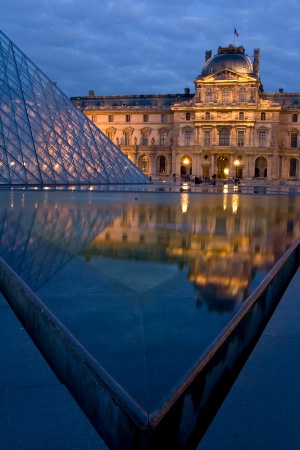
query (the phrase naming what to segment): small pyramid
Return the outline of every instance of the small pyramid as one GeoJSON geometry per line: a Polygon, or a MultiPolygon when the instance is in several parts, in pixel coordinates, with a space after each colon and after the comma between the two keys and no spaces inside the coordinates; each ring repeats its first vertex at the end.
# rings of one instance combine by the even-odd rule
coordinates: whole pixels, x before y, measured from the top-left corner
{"type": "Polygon", "coordinates": [[[0,185],[60,185],[89,184],[142,184],[149,183],[148,178],[92,123],[44,73],[40,70],[0,31],[0,185]]]}

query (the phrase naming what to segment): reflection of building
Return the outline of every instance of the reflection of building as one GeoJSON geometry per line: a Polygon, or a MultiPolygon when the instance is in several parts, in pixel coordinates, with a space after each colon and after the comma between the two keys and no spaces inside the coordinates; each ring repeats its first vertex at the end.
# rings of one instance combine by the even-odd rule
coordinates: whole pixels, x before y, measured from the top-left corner
{"type": "Polygon", "coordinates": [[[149,175],[162,176],[175,174],[211,177],[214,173],[221,178],[240,176],[246,178],[299,179],[300,93],[283,93],[281,88],[278,93],[264,93],[259,75],[260,49],[254,49],[253,63],[245,53],[244,48],[231,46],[223,48],[219,47],[217,55],[212,56],[211,51],[205,52],[205,63],[201,74],[195,79],[195,94],[186,89],[184,94],[154,95],[96,96],[92,90],[87,97],[73,97],[72,101],[144,172],[149,175]]]}
{"type": "Polygon", "coordinates": [[[191,195],[188,209],[183,213],[180,205],[154,205],[131,204],[124,207],[122,215],[118,217],[89,244],[81,253],[88,259],[100,256],[116,259],[130,259],[174,263],[181,267],[187,266],[189,280],[195,285],[198,301],[206,301],[213,307],[220,309],[222,303],[226,310],[231,303],[231,307],[249,293],[252,281],[258,270],[265,274],[279,257],[300,233],[297,214],[293,205],[287,206],[287,197],[274,208],[272,196],[260,197],[262,204],[257,197],[244,197],[237,209],[235,195],[223,194],[223,203],[216,205],[209,197],[198,199],[191,195]]]}

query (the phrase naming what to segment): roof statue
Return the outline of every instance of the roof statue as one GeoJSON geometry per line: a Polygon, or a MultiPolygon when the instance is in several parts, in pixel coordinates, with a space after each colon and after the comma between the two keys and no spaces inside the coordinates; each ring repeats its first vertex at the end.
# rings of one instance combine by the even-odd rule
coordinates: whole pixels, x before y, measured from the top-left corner
{"type": "Polygon", "coordinates": [[[126,184],[149,183],[148,178],[94,125],[42,71],[33,63],[0,31],[0,185],[63,185],[86,184],[126,184]]]}

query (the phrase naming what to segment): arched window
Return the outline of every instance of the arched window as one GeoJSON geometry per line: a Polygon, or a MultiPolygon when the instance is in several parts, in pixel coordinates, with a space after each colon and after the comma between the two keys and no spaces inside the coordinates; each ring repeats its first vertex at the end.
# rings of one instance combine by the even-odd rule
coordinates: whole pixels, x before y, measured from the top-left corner
{"type": "Polygon", "coordinates": [[[239,91],[239,102],[245,102],[246,100],[246,90],[245,88],[241,88],[239,91]]]}
{"type": "Polygon", "coordinates": [[[164,156],[159,156],[156,161],[156,165],[157,173],[161,174],[165,174],[166,172],[166,157],[164,156]]]}
{"type": "Polygon", "coordinates": [[[223,87],[222,94],[222,102],[225,103],[229,103],[230,99],[230,92],[229,88],[225,87],[224,89],[223,87]]]}
{"type": "Polygon", "coordinates": [[[147,173],[149,168],[149,157],[146,155],[140,156],[138,166],[139,168],[142,172],[147,173]]]}
{"type": "Polygon", "coordinates": [[[229,146],[230,144],[230,132],[229,128],[223,127],[225,128],[221,128],[219,134],[219,145],[222,146],[229,146]]]}

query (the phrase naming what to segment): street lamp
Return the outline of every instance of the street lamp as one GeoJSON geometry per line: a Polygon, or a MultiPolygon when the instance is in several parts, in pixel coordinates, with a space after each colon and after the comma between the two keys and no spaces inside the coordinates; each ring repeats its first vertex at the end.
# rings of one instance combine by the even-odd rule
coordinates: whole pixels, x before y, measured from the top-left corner
{"type": "Polygon", "coordinates": [[[236,178],[238,178],[238,167],[240,163],[240,160],[238,159],[236,159],[233,164],[235,165],[236,171],[236,178]]]}
{"type": "Polygon", "coordinates": [[[185,164],[186,170],[186,176],[191,175],[188,173],[189,163],[190,165],[190,160],[187,158],[186,157],[183,161],[184,166],[185,164]]]}

